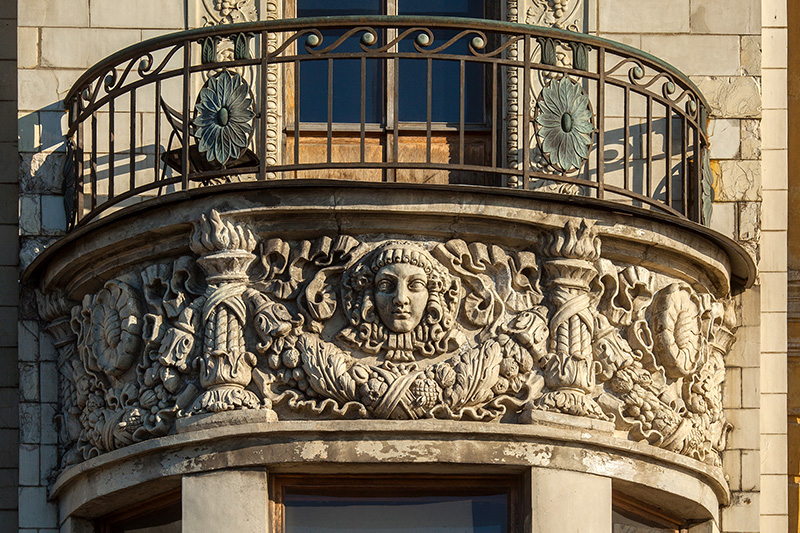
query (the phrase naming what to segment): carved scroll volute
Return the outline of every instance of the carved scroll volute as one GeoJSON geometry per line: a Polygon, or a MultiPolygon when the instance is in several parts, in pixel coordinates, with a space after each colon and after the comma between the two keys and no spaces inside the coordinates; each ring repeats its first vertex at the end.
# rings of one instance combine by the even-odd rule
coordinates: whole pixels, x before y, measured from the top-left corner
{"type": "Polygon", "coordinates": [[[253,251],[258,243],[252,232],[242,225],[222,220],[216,211],[212,210],[208,217],[203,215],[200,222],[195,224],[190,241],[190,249],[200,256],[197,261],[205,273],[208,286],[202,313],[202,323],[205,324],[203,353],[198,360],[201,386],[206,390],[198,398],[193,407],[192,412],[215,412],[245,407],[258,408],[260,403],[256,395],[245,388],[252,380],[252,370],[257,361],[256,356],[245,348],[243,329],[246,319],[246,306],[242,295],[246,289],[247,269],[255,259],[253,251]]]}
{"type": "Polygon", "coordinates": [[[75,303],[67,299],[61,291],[43,294],[37,291],[37,298],[39,315],[46,323],[45,331],[53,339],[57,354],[59,399],[58,430],[59,443],[62,449],[62,464],[66,465],[80,462],[82,458],[77,450],[77,443],[81,437],[82,427],[80,420],[81,408],[77,405],[76,382],[72,363],[77,362],[76,343],[76,336],[70,324],[71,310],[75,303]]]}
{"type": "Polygon", "coordinates": [[[550,329],[551,334],[549,350],[543,369],[545,382],[549,390],[538,401],[539,407],[575,415],[605,418],[600,408],[587,394],[593,390],[595,385],[595,363],[593,358],[592,341],[595,321],[592,301],[590,297],[591,285],[598,274],[594,264],[600,255],[600,241],[595,235],[592,227],[583,222],[579,226],[571,220],[562,230],[545,234],[540,244],[540,250],[543,261],[543,280],[547,288],[546,297],[551,310],[550,329]]]}

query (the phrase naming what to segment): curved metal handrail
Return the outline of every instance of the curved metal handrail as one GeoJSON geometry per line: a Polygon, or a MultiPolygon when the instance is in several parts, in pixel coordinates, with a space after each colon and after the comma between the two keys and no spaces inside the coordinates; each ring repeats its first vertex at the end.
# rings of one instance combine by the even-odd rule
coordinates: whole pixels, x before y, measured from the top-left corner
{"type": "Polygon", "coordinates": [[[370,16],[294,19],[207,27],[162,36],[122,49],[86,71],[69,91],[64,102],[69,112],[69,219],[74,228],[110,210],[156,195],[238,179],[280,179],[327,171],[338,176],[370,171],[384,180],[404,179],[419,171],[457,183],[482,184],[586,195],[645,207],[697,222],[707,221],[712,195],[707,164],[707,102],[691,80],[666,62],[621,43],[569,31],[487,20],[427,17],[370,16]],[[246,144],[237,129],[235,158],[223,161],[226,147],[214,161],[201,144],[202,126],[198,127],[197,93],[224,70],[247,85],[250,99],[248,119],[246,144]],[[398,116],[397,64],[414,61],[427,63],[427,120],[417,123],[401,122],[398,116]],[[312,61],[328,64],[328,121],[310,126],[301,121],[301,69],[312,61]],[[361,95],[361,120],[345,126],[333,121],[333,67],[360,60],[361,79],[352,80],[352,92],[361,95]],[[459,64],[458,119],[447,125],[432,121],[432,80],[444,63],[459,64]],[[384,115],[377,126],[364,119],[366,62],[374,62],[386,77],[384,115]],[[481,67],[485,124],[468,124],[465,108],[465,64],[481,67]],[[580,116],[584,104],[591,114],[591,131],[581,138],[573,128],[572,115],[580,116]],[[377,145],[384,151],[378,160],[365,155],[377,145]],[[444,145],[445,159],[433,154],[437,140],[444,145]],[[309,157],[308,143],[317,138],[315,157],[309,157]],[[350,138],[350,153],[337,145],[343,138],[350,138]],[[550,123],[561,114],[561,133],[550,123]],[[555,112],[551,108],[559,98],[566,99],[555,112]],[[587,135],[591,144],[580,147],[587,135]]]}

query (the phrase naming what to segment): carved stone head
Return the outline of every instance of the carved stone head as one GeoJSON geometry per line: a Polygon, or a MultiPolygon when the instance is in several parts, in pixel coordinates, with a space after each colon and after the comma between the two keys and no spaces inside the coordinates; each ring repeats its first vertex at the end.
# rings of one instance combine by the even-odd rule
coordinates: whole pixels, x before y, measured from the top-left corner
{"type": "Polygon", "coordinates": [[[370,354],[386,351],[386,360],[413,361],[414,353],[431,356],[446,352],[451,331],[454,327],[460,293],[458,281],[424,249],[411,242],[389,241],[368,254],[343,274],[343,299],[349,324],[338,337],[370,354]]]}

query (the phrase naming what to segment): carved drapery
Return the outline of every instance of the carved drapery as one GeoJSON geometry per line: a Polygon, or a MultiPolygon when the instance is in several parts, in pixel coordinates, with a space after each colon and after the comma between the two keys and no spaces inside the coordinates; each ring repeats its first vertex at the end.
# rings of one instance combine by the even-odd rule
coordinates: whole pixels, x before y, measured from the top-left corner
{"type": "Polygon", "coordinates": [[[533,423],[541,410],[612,421],[620,435],[716,464],[730,426],[723,416],[721,395],[725,357],[734,339],[735,317],[732,303],[640,266],[614,264],[601,256],[601,241],[591,224],[571,221],[560,229],[542,231],[539,240],[525,250],[459,239],[437,242],[355,238],[347,235],[295,241],[257,236],[242,223],[213,211],[196,223],[188,240],[193,255],[150,265],[106,282],[101,290],[74,303],[57,293],[40,296],[40,312],[59,350],[63,458],[66,464],[173,431],[176,418],[235,409],[261,409],[268,420],[310,418],[441,419],[533,423]]]}

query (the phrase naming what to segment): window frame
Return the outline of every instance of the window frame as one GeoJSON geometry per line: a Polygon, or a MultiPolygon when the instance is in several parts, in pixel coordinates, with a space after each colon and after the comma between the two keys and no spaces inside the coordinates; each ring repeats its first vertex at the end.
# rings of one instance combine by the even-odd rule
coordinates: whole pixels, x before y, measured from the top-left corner
{"type": "Polygon", "coordinates": [[[270,522],[268,532],[273,533],[285,533],[285,520],[283,503],[287,490],[291,490],[316,495],[348,496],[402,497],[411,496],[439,496],[480,495],[484,493],[496,493],[498,489],[506,491],[508,498],[508,522],[507,529],[508,533],[520,533],[523,518],[521,502],[523,475],[431,475],[411,474],[383,474],[379,475],[367,474],[277,474],[270,476],[269,491],[269,508],[270,522]]]}
{"type": "MultiPolygon", "coordinates": [[[[399,65],[394,61],[386,61],[382,74],[383,82],[382,94],[380,96],[382,113],[380,122],[365,122],[365,130],[366,134],[392,136],[401,132],[425,132],[426,121],[403,121],[399,119],[395,122],[394,114],[399,112],[399,102],[395,102],[394,92],[388,89],[392,86],[399,87],[399,65]],[[394,131],[396,122],[398,132],[394,131]]],[[[484,108],[484,122],[465,122],[464,127],[465,132],[487,132],[497,125],[491,125],[491,96],[486,73],[484,73],[484,84],[483,93],[485,110],[484,108]]],[[[315,133],[327,131],[327,122],[319,122],[301,121],[295,125],[293,112],[289,112],[296,103],[292,101],[287,108],[286,119],[284,126],[286,133],[294,133],[296,129],[303,133],[315,133]]],[[[332,132],[360,132],[360,122],[341,122],[331,121],[332,132]]],[[[448,122],[431,121],[431,130],[436,133],[445,134],[459,131],[459,126],[448,122]]],[[[398,0],[381,0],[383,16],[398,16],[398,0]]],[[[483,18],[497,20],[499,16],[493,3],[483,0],[483,18]]],[[[297,18],[299,0],[287,0],[285,7],[288,18],[297,18]]],[[[285,64],[285,80],[293,80],[293,65],[285,64]]],[[[388,27],[385,31],[387,41],[397,37],[397,30],[388,27]]],[[[290,92],[294,94],[294,88],[290,92]]]]}
{"type": "Polygon", "coordinates": [[[616,490],[612,492],[612,512],[616,512],[630,519],[640,521],[646,526],[662,528],[669,528],[675,533],[688,533],[689,524],[687,520],[681,518],[676,515],[664,510],[638,500],[616,490]]]}

